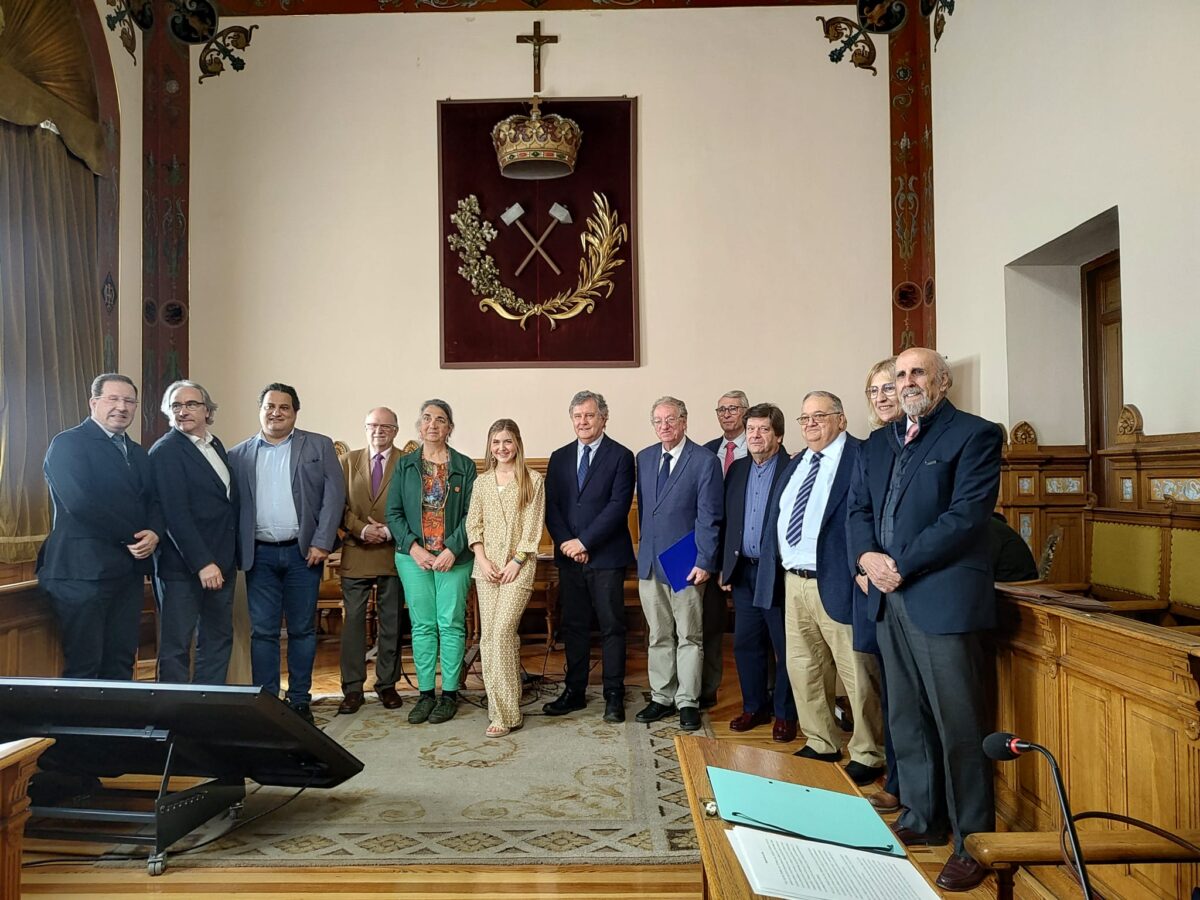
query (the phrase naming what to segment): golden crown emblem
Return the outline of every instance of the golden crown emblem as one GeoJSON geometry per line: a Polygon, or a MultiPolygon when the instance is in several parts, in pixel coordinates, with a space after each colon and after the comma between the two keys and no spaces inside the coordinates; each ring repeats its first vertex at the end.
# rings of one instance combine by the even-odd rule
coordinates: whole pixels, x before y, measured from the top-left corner
{"type": "Polygon", "coordinates": [[[540,97],[533,96],[531,115],[513,115],[497,123],[493,128],[492,137],[502,175],[510,178],[524,180],[544,180],[570,175],[574,170],[583,134],[578,124],[572,120],[555,114],[542,115],[540,111],[540,97]]]}

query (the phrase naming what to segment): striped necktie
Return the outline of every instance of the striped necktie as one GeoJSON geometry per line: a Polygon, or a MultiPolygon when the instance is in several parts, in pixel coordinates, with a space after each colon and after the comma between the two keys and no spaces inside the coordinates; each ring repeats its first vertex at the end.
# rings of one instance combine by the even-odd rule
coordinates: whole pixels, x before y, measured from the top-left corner
{"type": "Polygon", "coordinates": [[[582,449],[582,454],[577,473],[577,485],[579,490],[581,490],[586,479],[590,464],[590,455],[592,449],[590,445],[584,445],[582,449]]]}
{"type": "Polygon", "coordinates": [[[112,434],[111,439],[120,451],[127,465],[130,465],[128,448],[125,436],[122,432],[121,434],[112,434]]]}
{"type": "Polygon", "coordinates": [[[820,452],[813,452],[811,460],[811,465],[797,495],[786,534],[786,539],[789,545],[794,546],[799,542],[802,533],[805,511],[817,476],[822,455],[820,452]]]}

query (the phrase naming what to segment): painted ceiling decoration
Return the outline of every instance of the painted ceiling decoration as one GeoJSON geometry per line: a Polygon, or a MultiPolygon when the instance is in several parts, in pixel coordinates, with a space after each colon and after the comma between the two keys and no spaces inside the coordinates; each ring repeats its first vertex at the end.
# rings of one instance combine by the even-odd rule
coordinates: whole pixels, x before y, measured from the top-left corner
{"type": "Polygon", "coordinates": [[[237,72],[245,68],[245,60],[234,51],[245,51],[257,25],[220,27],[220,10],[214,0],[158,0],[158,16],[155,9],[155,0],[106,0],[106,5],[114,11],[105,15],[106,26],[118,35],[123,46],[136,63],[136,34],[133,25],[143,32],[150,31],[161,17],[172,39],[186,45],[202,45],[198,63],[200,71],[199,82],[222,73],[227,66],[237,72]]]}
{"type": "Polygon", "coordinates": [[[548,11],[615,9],[693,9],[735,7],[791,7],[853,5],[854,0],[218,0],[217,4],[222,16],[310,15],[383,12],[392,13],[518,11],[536,10],[548,11]]]}
{"type": "MultiPolygon", "coordinates": [[[[856,0],[856,20],[838,16],[828,18],[816,16],[829,43],[841,42],[828,55],[834,64],[841,62],[849,51],[851,62],[855,67],[871,71],[874,76],[878,74],[874,64],[878,54],[870,35],[887,35],[899,31],[907,20],[909,12],[907,0],[856,0]]],[[[946,16],[953,14],[956,0],[919,0],[921,15],[925,18],[934,17],[935,48],[944,31],[946,16]]]]}

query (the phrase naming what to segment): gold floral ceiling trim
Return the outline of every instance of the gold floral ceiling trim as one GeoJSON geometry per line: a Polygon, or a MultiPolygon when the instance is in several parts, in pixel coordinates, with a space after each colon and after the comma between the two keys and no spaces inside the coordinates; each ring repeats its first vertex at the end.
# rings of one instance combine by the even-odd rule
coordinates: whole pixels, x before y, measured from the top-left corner
{"type": "Polygon", "coordinates": [[[564,291],[545,302],[529,303],[503,284],[495,259],[485,251],[498,232],[491,223],[481,218],[479,201],[473,193],[458,201],[457,210],[450,218],[458,233],[447,236],[448,244],[458,253],[462,263],[457,272],[470,284],[473,295],[481,297],[480,311],[485,313],[490,309],[506,320],[519,322],[523,330],[529,318],[540,315],[548,318],[552,329],[561,321],[594,310],[597,300],[610,296],[614,288],[611,278],[613,271],[626,261],[616,257],[621,244],[628,239],[628,225],[618,222],[618,215],[610,206],[605,194],[593,193],[595,212],[587,220],[581,239],[583,252],[579,265],[579,278],[573,291],[564,291]]]}

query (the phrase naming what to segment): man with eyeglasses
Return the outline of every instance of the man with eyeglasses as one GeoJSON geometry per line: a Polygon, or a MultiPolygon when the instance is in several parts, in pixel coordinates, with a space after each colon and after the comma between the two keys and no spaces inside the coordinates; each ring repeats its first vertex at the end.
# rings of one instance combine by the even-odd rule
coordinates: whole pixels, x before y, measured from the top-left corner
{"type": "Polygon", "coordinates": [[[857,785],[867,785],[885,772],[878,664],[872,655],[854,650],[853,619],[853,573],[848,561],[846,530],[848,493],[863,442],[847,433],[842,400],[828,391],[813,391],[805,396],[799,420],[806,448],[793,459],[773,491],[763,542],[755,598],[755,604],[783,595],[787,666],[800,726],[807,743],[794,755],[835,764],[842,756],[840,730],[834,717],[835,681],[839,675],[847,691],[855,726],[847,748],[851,757],[845,771],[857,785]]]}
{"type": "Polygon", "coordinates": [[[339,460],[347,491],[342,526],[344,535],[339,572],[343,592],[344,620],[341,636],[340,663],[343,697],[337,712],[343,715],[355,714],[363,705],[366,672],[366,611],[372,591],[376,591],[377,635],[374,690],[383,707],[390,710],[402,707],[402,699],[395,687],[398,675],[401,628],[402,590],[395,563],[395,541],[385,521],[388,491],[400,450],[393,444],[399,428],[396,412],[384,406],[368,411],[364,425],[368,447],[347,453],[339,460]]]}
{"type": "Polygon", "coordinates": [[[146,574],[152,573],[152,557],[165,528],[146,451],[125,433],[135,417],[139,396],[131,378],[107,372],[92,380],[89,404],[90,416],[77,426],[60,433],[50,442],[43,468],[54,510],[52,529],[38,554],[37,574],[40,586],[47,593],[59,625],[64,659],[63,678],[133,679],[146,574]]]}
{"type": "Polygon", "coordinates": [[[218,407],[204,387],[194,381],[178,380],[164,391],[161,409],[173,426],[148,452],[167,527],[167,540],[161,541],[156,558],[155,583],[159,609],[158,681],[174,683],[225,684],[232,649],[233,631],[232,611],[236,572],[236,534],[239,504],[238,487],[232,478],[224,445],[210,430],[218,407]],[[194,635],[196,646],[194,666],[190,654],[194,635]]]}
{"type": "Polygon", "coordinates": [[[312,723],[311,686],[316,649],[315,613],[324,562],[334,548],[345,505],[345,481],[330,437],[294,427],[301,404],[294,386],[274,382],[261,390],[259,401],[260,432],[229,450],[229,458],[242,498],[239,523],[239,566],[246,574],[248,610],[251,622],[251,663],[253,683],[276,695],[280,687],[280,625],[286,621],[288,685],[287,702],[301,717],[312,723]]]}
{"type": "MultiPolygon", "coordinates": [[[[729,586],[720,584],[718,579],[709,579],[703,590],[703,638],[704,660],[701,683],[700,708],[704,710],[715,705],[723,674],[724,635],[727,627],[729,586]]],[[[745,391],[734,389],[718,398],[715,411],[722,434],[704,444],[705,448],[715,453],[721,463],[723,477],[727,475],[734,462],[748,455],[746,420],[749,401],[745,391]]]]}
{"type": "Polygon", "coordinates": [[[877,637],[887,677],[889,721],[905,809],[892,828],[905,845],[943,844],[952,831],[955,849],[935,881],[945,891],[967,891],[982,881],[988,872],[965,851],[966,835],[994,829],[993,767],[980,748],[987,723],[984,672],[989,668],[980,634],[996,625],[993,566],[987,532],[999,489],[1002,433],[996,424],[959,410],[946,398],[953,381],[948,363],[932,349],[913,348],[900,353],[895,364],[895,382],[903,415],[872,434],[865,445],[849,506],[849,561],[871,582],[866,613],[877,622],[877,637]]]}
{"type": "Polygon", "coordinates": [[[649,630],[648,674],[651,685],[651,702],[634,717],[637,722],[650,723],[679,712],[681,730],[694,731],[701,727],[699,700],[703,662],[702,586],[717,569],[718,531],[723,509],[721,469],[716,457],[686,437],[687,409],[683,401],[666,395],[652,405],[651,422],[659,441],[638,453],[636,485],[640,531],[638,554],[639,594],[649,630]],[[673,586],[659,557],[689,535],[694,534],[696,558],[682,585],[673,586]]]}

